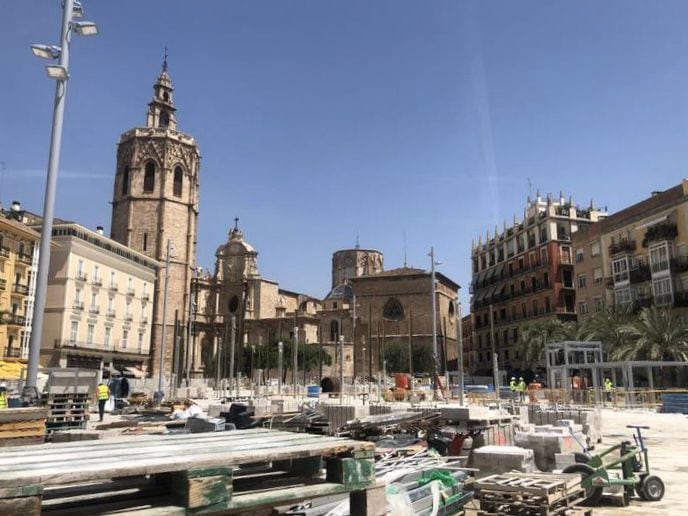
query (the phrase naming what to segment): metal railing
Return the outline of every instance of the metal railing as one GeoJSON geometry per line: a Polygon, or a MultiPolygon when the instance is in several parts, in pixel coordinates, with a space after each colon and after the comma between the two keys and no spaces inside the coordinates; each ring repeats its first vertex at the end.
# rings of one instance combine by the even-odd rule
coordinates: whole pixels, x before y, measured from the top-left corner
{"type": "Polygon", "coordinates": [[[28,285],[18,284],[20,283],[15,283],[13,286],[13,292],[22,295],[28,295],[29,291],[29,289],[28,285]]]}

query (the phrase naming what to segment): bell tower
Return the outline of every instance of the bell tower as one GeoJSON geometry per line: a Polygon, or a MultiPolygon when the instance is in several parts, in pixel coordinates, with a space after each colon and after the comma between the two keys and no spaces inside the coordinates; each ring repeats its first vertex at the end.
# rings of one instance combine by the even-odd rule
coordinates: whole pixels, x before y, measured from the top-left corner
{"type": "MultiPolygon", "coordinates": [[[[111,238],[161,262],[166,260],[166,246],[169,238],[173,247],[169,276],[166,325],[165,372],[168,379],[172,369],[174,316],[176,310],[184,323],[187,318],[192,274],[196,261],[196,245],[200,156],[195,139],[177,129],[176,110],[173,100],[173,87],[168,71],[166,52],[162,70],[153,87],[153,99],[149,102],[145,126],[134,128],[122,134],[118,144],[112,207],[111,238]]],[[[154,298],[151,351],[151,374],[156,377],[160,368],[160,352],[164,279],[165,270],[158,271],[154,298]]],[[[142,294],[135,289],[133,303],[145,303],[145,299],[135,299],[142,294]]],[[[128,323],[123,321],[124,329],[128,323]]]]}

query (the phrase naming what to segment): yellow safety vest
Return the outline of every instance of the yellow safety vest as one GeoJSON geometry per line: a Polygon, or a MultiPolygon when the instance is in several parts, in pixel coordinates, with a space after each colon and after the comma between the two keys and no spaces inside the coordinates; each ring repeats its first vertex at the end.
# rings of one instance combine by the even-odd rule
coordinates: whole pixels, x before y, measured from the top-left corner
{"type": "Polygon", "coordinates": [[[611,381],[610,380],[606,380],[604,384],[605,391],[606,390],[611,390],[613,385],[611,381]]]}
{"type": "Polygon", "coordinates": [[[8,408],[8,404],[7,400],[6,393],[2,392],[1,394],[0,392],[0,409],[6,409],[8,408]]]}
{"type": "Polygon", "coordinates": [[[511,381],[509,385],[509,387],[512,392],[516,392],[517,390],[517,385],[515,381],[511,381]]]}
{"type": "Polygon", "coordinates": [[[525,382],[520,382],[518,385],[518,391],[521,392],[525,392],[526,388],[526,386],[525,382]]]}
{"type": "Polygon", "coordinates": [[[98,400],[107,400],[109,397],[109,391],[107,386],[105,385],[98,385],[98,400]]]}

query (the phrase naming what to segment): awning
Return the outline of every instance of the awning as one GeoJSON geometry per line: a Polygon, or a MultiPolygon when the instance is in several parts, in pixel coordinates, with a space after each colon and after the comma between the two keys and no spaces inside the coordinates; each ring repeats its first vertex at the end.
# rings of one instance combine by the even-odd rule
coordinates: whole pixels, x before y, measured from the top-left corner
{"type": "Polygon", "coordinates": [[[480,289],[475,295],[473,301],[474,305],[480,303],[483,299],[487,291],[487,289],[480,289]]]}
{"type": "Polygon", "coordinates": [[[487,272],[486,278],[486,281],[490,281],[494,276],[495,271],[495,267],[491,267],[487,272]]]}
{"type": "Polygon", "coordinates": [[[484,270],[478,274],[476,281],[476,287],[479,288],[480,288],[485,278],[486,271],[484,270]]]}
{"type": "Polygon", "coordinates": [[[125,367],[124,369],[133,375],[134,377],[139,378],[143,378],[147,375],[146,374],[145,372],[137,368],[133,367],[125,367]]]}
{"type": "Polygon", "coordinates": [[[503,263],[499,263],[496,267],[495,273],[495,277],[496,277],[500,279],[502,278],[502,273],[504,268],[504,264],[503,263]]]}

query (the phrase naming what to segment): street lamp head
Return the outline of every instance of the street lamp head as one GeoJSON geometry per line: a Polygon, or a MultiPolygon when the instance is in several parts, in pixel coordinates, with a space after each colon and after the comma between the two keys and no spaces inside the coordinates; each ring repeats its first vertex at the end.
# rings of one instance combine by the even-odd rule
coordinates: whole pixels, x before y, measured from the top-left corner
{"type": "Polygon", "coordinates": [[[56,80],[65,81],[69,78],[69,75],[66,68],[60,65],[49,65],[45,67],[48,77],[56,80]]]}
{"type": "Polygon", "coordinates": [[[73,22],[72,25],[74,31],[78,34],[84,36],[92,36],[98,34],[98,29],[96,23],[90,22],[85,21],[83,22],[73,22]]]}
{"type": "Polygon", "coordinates": [[[38,57],[45,59],[56,59],[60,56],[61,52],[61,48],[59,46],[51,45],[35,44],[31,46],[33,54],[38,57]]]}

